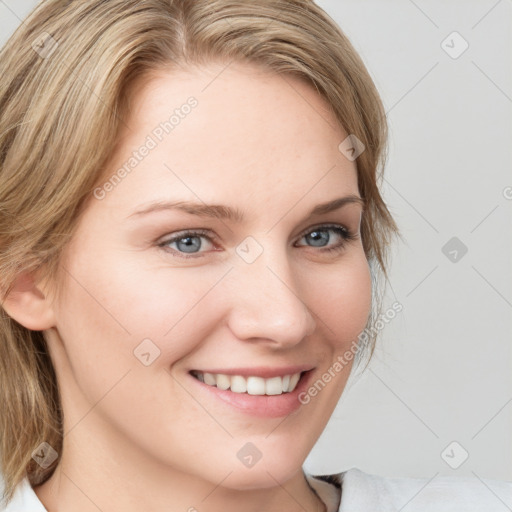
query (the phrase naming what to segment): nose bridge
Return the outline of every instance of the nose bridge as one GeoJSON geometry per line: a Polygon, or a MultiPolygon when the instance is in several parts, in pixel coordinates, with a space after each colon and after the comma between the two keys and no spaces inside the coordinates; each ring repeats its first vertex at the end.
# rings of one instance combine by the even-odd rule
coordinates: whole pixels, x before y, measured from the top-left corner
{"type": "Polygon", "coordinates": [[[255,260],[250,263],[242,256],[238,262],[231,277],[232,283],[232,307],[230,319],[230,326],[235,336],[240,339],[259,338],[282,345],[292,345],[298,343],[306,336],[310,335],[314,331],[316,323],[314,318],[299,290],[296,286],[291,265],[285,252],[277,249],[271,250],[267,246],[255,260]]]}

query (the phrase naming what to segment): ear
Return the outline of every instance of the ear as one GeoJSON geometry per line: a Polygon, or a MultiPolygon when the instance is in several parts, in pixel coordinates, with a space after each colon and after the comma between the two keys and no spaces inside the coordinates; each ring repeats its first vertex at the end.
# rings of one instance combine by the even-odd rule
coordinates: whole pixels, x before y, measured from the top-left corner
{"type": "Polygon", "coordinates": [[[16,279],[10,291],[4,299],[2,306],[9,316],[28,329],[38,331],[49,329],[55,325],[55,316],[49,298],[43,293],[42,289],[36,285],[36,281],[35,274],[28,272],[22,272],[16,279]]]}

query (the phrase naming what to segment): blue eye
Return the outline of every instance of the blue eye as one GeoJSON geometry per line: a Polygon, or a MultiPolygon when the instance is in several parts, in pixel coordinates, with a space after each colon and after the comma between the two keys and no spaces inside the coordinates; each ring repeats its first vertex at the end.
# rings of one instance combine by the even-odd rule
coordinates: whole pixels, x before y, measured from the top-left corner
{"type": "MultiPolygon", "coordinates": [[[[344,249],[348,241],[357,239],[358,235],[344,227],[339,225],[323,225],[307,231],[302,234],[300,239],[307,239],[313,244],[308,247],[317,247],[321,252],[340,251],[344,249]],[[341,239],[336,243],[329,246],[332,236],[328,233],[333,233],[341,239]]],[[[200,257],[202,252],[200,252],[204,245],[201,240],[207,240],[207,245],[214,243],[209,231],[205,230],[192,230],[183,232],[171,238],[158,243],[157,245],[167,251],[179,257],[188,258],[200,257]],[[169,247],[175,243],[175,248],[169,247]]]]}
{"type": "Polygon", "coordinates": [[[303,234],[301,238],[309,239],[314,244],[309,247],[320,247],[323,252],[340,251],[345,248],[347,242],[358,239],[358,235],[352,232],[343,226],[335,225],[325,225],[312,229],[310,228],[307,232],[303,234]],[[341,238],[341,241],[331,246],[326,246],[331,240],[330,232],[334,232],[337,236],[341,238]]]}
{"type": "Polygon", "coordinates": [[[176,244],[176,249],[170,249],[179,256],[187,258],[190,257],[195,257],[180,254],[180,250],[187,254],[196,254],[199,249],[203,246],[201,239],[206,239],[209,243],[213,243],[212,240],[207,231],[199,230],[195,231],[184,232],[179,235],[164,241],[158,244],[160,247],[167,248],[172,244],[176,244]]]}

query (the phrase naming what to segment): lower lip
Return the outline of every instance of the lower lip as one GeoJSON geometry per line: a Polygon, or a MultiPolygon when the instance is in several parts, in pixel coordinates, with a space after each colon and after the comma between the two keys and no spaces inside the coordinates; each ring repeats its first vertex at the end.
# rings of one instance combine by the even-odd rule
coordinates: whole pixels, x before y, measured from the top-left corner
{"type": "Polygon", "coordinates": [[[189,377],[195,382],[199,389],[209,397],[214,397],[228,404],[243,413],[254,416],[269,418],[274,418],[288,415],[300,408],[302,404],[299,400],[299,396],[307,387],[311,376],[312,370],[303,373],[294,391],[277,395],[251,395],[247,393],[235,393],[229,390],[222,390],[216,387],[205,384],[189,374],[189,377]]]}

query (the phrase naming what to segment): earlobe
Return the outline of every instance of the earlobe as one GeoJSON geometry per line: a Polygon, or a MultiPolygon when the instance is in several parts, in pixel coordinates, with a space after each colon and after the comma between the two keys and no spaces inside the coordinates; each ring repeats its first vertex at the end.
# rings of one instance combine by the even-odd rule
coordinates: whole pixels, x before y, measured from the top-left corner
{"type": "Polygon", "coordinates": [[[7,296],[3,298],[2,306],[9,316],[28,329],[38,331],[49,329],[55,325],[55,320],[54,313],[51,302],[36,283],[34,273],[22,272],[16,279],[7,296]]]}

